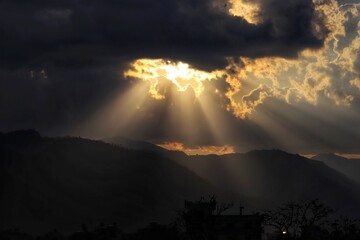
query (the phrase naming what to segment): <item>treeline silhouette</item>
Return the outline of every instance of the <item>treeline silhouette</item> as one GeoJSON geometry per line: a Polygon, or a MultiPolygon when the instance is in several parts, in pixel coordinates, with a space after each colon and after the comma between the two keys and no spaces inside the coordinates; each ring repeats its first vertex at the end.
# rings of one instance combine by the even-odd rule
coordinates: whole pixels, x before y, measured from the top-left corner
{"type": "Polygon", "coordinates": [[[360,239],[360,223],[359,219],[352,219],[341,215],[337,215],[336,211],[322,203],[317,199],[309,201],[290,201],[283,204],[279,207],[274,209],[263,211],[262,215],[264,219],[263,225],[275,229],[274,233],[269,235],[267,239],[290,239],[313,240],[353,240],[360,239]]]}
{"type": "MultiPolygon", "coordinates": [[[[248,226],[247,222],[251,216],[261,219],[261,228],[254,230],[259,232],[254,235],[242,235],[236,236],[229,226],[223,227],[221,233],[221,239],[266,240],[290,240],[294,239],[303,240],[360,240],[360,223],[359,219],[352,219],[342,216],[336,215],[336,211],[323,204],[317,199],[309,201],[289,201],[276,208],[267,210],[251,215],[223,215],[224,212],[234,204],[230,203],[218,203],[215,197],[212,196],[208,199],[202,198],[201,200],[192,202],[185,201],[185,209],[178,211],[178,215],[170,224],[162,224],[154,222],[150,223],[145,227],[139,229],[131,233],[122,232],[121,227],[115,223],[109,224],[100,223],[97,227],[90,227],[84,224],[79,228],[80,230],[66,236],[58,231],[54,230],[40,236],[33,236],[25,233],[18,229],[11,229],[0,231],[0,240],[156,240],[215,240],[220,239],[220,235],[214,230],[225,223],[234,225],[240,219],[244,226],[248,226]],[[205,210],[205,214],[199,214],[201,209],[205,210]],[[219,219],[217,225],[214,224],[215,219],[219,219]],[[224,217],[230,217],[225,222],[224,217]],[[227,229],[229,233],[224,232],[223,229],[227,229]]],[[[242,231],[254,231],[247,229],[239,230],[242,231]]]]}

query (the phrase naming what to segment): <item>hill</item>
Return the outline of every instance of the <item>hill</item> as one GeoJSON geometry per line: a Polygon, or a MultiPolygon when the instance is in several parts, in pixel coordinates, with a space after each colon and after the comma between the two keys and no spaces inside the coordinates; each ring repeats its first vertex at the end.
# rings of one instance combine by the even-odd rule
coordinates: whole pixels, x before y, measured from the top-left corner
{"type": "Polygon", "coordinates": [[[360,217],[360,189],[358,185],[342,174],[325,165],[324,163],[314,161],[297,155],[291,154],[277,150],[262,150],[260,151],[254,151],[243,154],[234,154],[219,156],[215,155],[203,156],[191,156],[186,160],[178,162],[210,182],[214,185],[243,194],[253,200],[252,204],[258,207],[270,207],[275,206],[290,200],[308,200],[317,198],[347,215],[360,217]]]}
{"type": "MultiPolygon", "coordinates": [[[[178,154],[171,155],[172,152],[165,149],[160,148],[162,153],[179,164],[184,166],[208,181],[212,184],[226,191],[235,193],[237,198],[233,201],[237,201],[246,206],[247,211],[256,211],[262,208],[273,207],[290,200],[308,200],[318,198],[337,209],[342,213],[357,217],[360,217],[360,207],[357,206],[360,201],[360,189],[359,184],[348,178],[345,172],[340,168],[332,168],[331,165],[315,162],[309,159],[296,154],[292,154],[277,150],[263,150],[253,151],[243,154],[238,153],[220,156],[216,155],[198,156],[185,156],[178,154]]],[[[357,168],[350,168],[354,178],[360,176],[357,168]]],[[[141,149],[141,142],[133,141],[131,146],[137,146],[137,149],[141,149]]],[[[154,149],[159,147],[147,142],[146,146],[154,149]]]]}
{"type": "Polygon", "coordinates": [[[100,222],[110,223],[116,222],[124,229],[132,229],[152,221],[168,222],[174,217],[176,210],[183,209],[183,200],[188,199],[197,199],[210,193],[222,194],[205,181],[185,168],[156,153],[130,150],[98,141],[70,137],[60,138],[43,138],[36,131],[29,131],[19,131],[0,135],[0,188],[1,197],[0,202],[0,229],[17,227],[30,233],[43,233],[56,228],[63,232],[72,232],[79,228],[83,223],[96,225],[100,222]]]}
{"type": "Polygon", "coordinates": [[[165,153],[169,151],[165,149],[151,143],[144,141],[139,141],[126,138],[118,136],[119,137],[107,138],[103,139],[104,142],[114,144],[120,146],[124,148],[135,150],[139,150],[148,151],[159,153],[165,153]]]}
{"type": "Polygon", "coordinates": [[[324,163],[330,167],[346,175],[350,178],[356,181],[360,184],[360,159],[350,159],[333,154],[320,154],[313,157],[311,158],[314,160],[320,161],[324,163]]]}
{"type": "Polygon", "coordinates": [[[135,150],[145,151],[157,153],[165,157],[175,160],[183,159],[187,158],[187,156],[184,152],[178,151],[171,151],[164,148],[158,146],[149,142],[143,141],[134,140],[118,136],[118,137],[109,138],[103,139],[104,142],[116,145],[126,149],[135,150]]]}
{"type": "Polygon", "coordinates": [[[356,183],[323,163],[277,150],[268,150],[254,151],[243,154],[196,156],[188,156],[180,152],[172,152],[145,144],[140,144],[135,141],[131,145],[134,150],[103,142],[71,137],[57,138],[42,137],[35,130],[0,133],[0,229],[16,227],[30,233],[43,233],[56,228],[65,233],[79,229],[82,223],[94,226],[101,222],[108,223],[117,222],[122,229],[126,231],[134,229],[153,221],[168,222],[174,217],[176,210],[183,209],[183,200],[188,199],[192,200],[215,193],[223,201],[239,202],[246,207],[245,212],[256,211],[275,206],[290,200],[307,200],[317,198],[348,216],[360,217],[360,188],[356,183]]]}

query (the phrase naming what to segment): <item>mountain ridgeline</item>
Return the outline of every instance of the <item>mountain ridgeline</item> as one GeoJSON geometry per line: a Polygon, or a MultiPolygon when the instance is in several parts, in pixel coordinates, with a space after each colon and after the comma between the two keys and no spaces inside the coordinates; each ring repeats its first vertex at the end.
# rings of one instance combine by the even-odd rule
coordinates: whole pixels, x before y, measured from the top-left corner
{"type": "Polygon", "coordinates": [[[1,135],[0,146],[1,164],[0,175],[1,179],[0,222],[0,229],[18,227],[28,232],[42,233],[56,228],[64,232],[72,232],[83,223],[90,225],[102,222],[108,223],[117,222],[124,229],[130,229],[138,227],[152,221],[167,222],[171,220],[178,210],[182,208],[184,199],[198,199],[203,195],[210,193],[223,194],[193,173],[156,153],[145,151],[135,151],[98,141],[70,137],[60,138],[43,138],[37,133],[33,131],[19,131],[12,133],[1,135]]]}
{"type": "Polygon", "coordinates": [[[323,162],[330,167],[344,174],[350,178],[356,181],[360,184],[360,159],[350,159],[333,154],[320,154],[313,157],[311,159],[323,162]]]}
{"type": "Polygon", "coordinates": [[[249,204],[255,207],[272,207],[282,202],[293,200],[308,200],[316,198],[337,209],[346,214],[353,215],[351,214],[359,215],[360,211],[360,190],[359,185],[342,174],[334,170],[323,163],[314,161],[303,157],[299,155],[290,154],[279,150],[264,150],[260,151],[253,151],[243,154],[232,154],[220,156],[215,155],[205,156],[193,156],[186,160],[179,163],[215,185],[243,194],[252,200],[249,204]]]}
{"type": "Polygon", "coordinates": [[[172,152],[144,142],[129,141],[122,139],[122,144],[117,145],[116,141],[104,142],[72,137],[54,138],[41,137],[36,131],[29,130],[0,134],[0,218],[0,229],[17,227],[30,233],[42,233],[56,228],[63,232],[71,232],[80,227],[82,223],[93,225],[103,222],[116,222],[124,229],[131,230],[153,221],[168,222],[175,217],[177,210],[182,209],[184,200],[195,200],[213,193],[221,200],[239,202],[246,207],[247,211],[258,210],[278,205],[285,201],[317,198],[346,215],[360,217],[360,189],[358,184],[323,163],[277,150],[255,151],[243,154],[196,156],[188,156],[180,152],[172,152]]]}

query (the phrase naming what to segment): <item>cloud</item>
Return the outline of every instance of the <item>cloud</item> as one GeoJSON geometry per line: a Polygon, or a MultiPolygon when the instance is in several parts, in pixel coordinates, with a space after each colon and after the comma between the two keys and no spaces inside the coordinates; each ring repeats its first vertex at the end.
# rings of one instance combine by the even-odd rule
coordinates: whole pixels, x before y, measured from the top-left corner
{"type": "Polygon", "coordinates": [[[195,149],[199,146],[223,146],[228,144],[241,151],[257,148],[275,147],[282,148],[287,144],[294,144],[289,149],[334,149],[354,151],[359,147],[350,142],[350,138],[357,140],[359,132],[349,130],[347,126],[355,125],[360,107],[359,98],[359,6],[357,1],[311,0],[236,0],[227,1],[183,0],[136,1],[112,0],[107,1],[37,0],[32,1],[16,0],[11,1],[0,1],[0,46],[2,50],[0,57],[0,125],[3,131],[19,128],[37,128],[47,134],[77,134],[76,127],[85,125],[95,114],[104,121],[97,121],[79,134],[86,136],[93,134],[101,137],[122,132],[126,136],[159,142],[186,142],[188,148],[195,149]],[[151,65],[153,60],[159,62],[156,72],[143,72],[142,64],[151,65]],[[190,77],[173,77],[170,72],[185,71],[190,77]],[[275,128],[260,119],[266,119],[274,125],[281,123],[279,133],[273,132],[275,128]],[[283,137],[297,133],[299,139],[293,142],[283,137]],[[120,130],[115,127],[120,122],[129,123],[120,130]],[[137,95],[128,97],[134,87],[137,95]],[[124,100],[123,104],[115,104],[117,99],[124,100]],[[111,121],[106,122],[107,114],[111,115],[111,121]],[[334,124],[321,122],[334,120],[334,124]],[[164,77],[163,66],[167,72],[164,77]],[[345,120],[338,121],[336,116],[345,120]]]}
{"type": "MultiPolygon", "coordinates": [[[[218,120],[213,123],[218,128],[217,133],[226,132],[221,138],[223,143],[230,143],[239,151],[257,148],[277,147],[291,151],[298,151],[311,153],[332,150],[347,152],[357,151],[358,146],[354,141],[359,138],[359,131],[351,131],[349,127],[360,119],[357,113],[360,108],[358,83],[359,73],[357,68],[359,32],[359,5],[354,4],[340,5],[335,1],[315,1],[315,10],[323,19],[327,29],[331,31],[326,34],[323,48],[316,50],[304,50],[299,52],[297,59],[288,59],[283,57],[271,56],[255,58],[241,57],[227,58],[227,67],[213,71],[203,71],[207,77],[202,80],[202,89],[197,101],[204,102],[204,97],[214,99],[203,111],[209,111],[213,107],[216,114],[208,114],[213,121],[220,115],[225,115],[227,120],[218,120]],[[250,122],[256,124],[249,127],[250,122]],[[233,116],[228,116],[224,111],[233,116]],[[251,129],[246,133],[247,128],[251,129]],[[228,125],[230,129],[223,125],[228,125]]],[[[173,109],[177,107],[173,96],[164,94],[164,101],[171,101],[173,109]]],[[[137,73],[146,73],[148,66],[143,69],[137,69],[137,73]]],[[[180,89],[174,84],[170,83],[168,88],[180,89]]],[[[173,141],[180,140],[176,136],[172,136],[173,141]]],[[[169,82],[165,76],[161,81],[169,82]]],[[[175,67],[179,62],[171,62],[175,67]]],[[[192,70],[197,71],[195,67],[189,66],[192,70]]],[[[317,25],[313,21],[314,31],[317,25]]],[[[180,142],[187,142],[186,138],[180,142]]],[[[321,32],[315,33],[324,36],[321,32]]],[[[256,26],[259,22],[251,24],[256,26]]],[[[149,79],[154,80],[152,75],[149,79]]]]}
{"type": "MultiPolygon", "coordinates": [[[[349,107],[355,99],[354,95],[358,95],[351,86],[357,86],[358,73],[357,66],[358,50],[360,45],[359,24],[358,25],[359,14],[358,5],[354,4],[340,5],[334,0],[328,1],[313,1],[314,11],[321,17],[323,23],[329,31],[325,36],[316,19],[311,19],[314,33],[324,37],[324,46],[320,49],[313,51],[308,49],[298,52],[298,59],[288,59],[281,57],[263,57],[259,58],[239,57],[227,58],[228,65],[222,69],[211,71],[200,71],[190,67],[186,64],[180,62],[176,63],[159,59],[157,60],[141,59],[132,63],[132,69],[137,70],[125,75],[149,81],[151,85],[150,90],[156,99],[164,99],[165,95],[158,96],[160,89],[159,83],[169,79],[181,91],[191,85],[197,96],[204,91],[204,81],[216,81],[223,78],[228,85],[219,92],[226,96],[227,110],[240,118],[250,117],[259,105],[263,104],[266,99],[270,97],[278,98],[290,104],[302,101],[315,105],[324,99],[329,99],[339,106],[349,107]],[[179,68],[179,64],[191,69],[192,75],[186,74],[179,68]],[[159,74],[159,69],[166,69],[163,74],[159,74]],[[357,22],[353,29],[347,26],[357,22]],[[181,80],[185,80],[183,86],[178,85],[181,80]],[[193,73],[200,73],[196,77],[193,73]],[[175,72],[175,76],[169,76],[175,72]]],[[[252,24],[256,26],[266,21],[266,14],[261,15],[261,20],[259,14],[267,12],[275,6],[264,8],[269,5],[281,5],[276,0],[271,1],[257,1],[253,2],[239,1],[234,1],[223,11],[249,17],[252,24]],[[258,18],[255,22],[254,16],[258,18]]],[[[298,7],[296,2],[291,1],[288,6],[278,6],[278,10],[298,7]]],[[[279,22],[278,18],[283,18],[286,14],[277,15],[273,11],[272,21],[279,22]]],[[[220,9],[223,5],[224,1],[216,1],[215,6],[220,9]]]]}
{"type": "MultiPolygon", "coordinates": [[[[247,22],[245,16],[236,17],[223,11],[219,11],[210,1],[197,0],[193,1],[185,0],[180,1],[166,0],[151,2],[141,0],[131,3],[125,0],[115,1],[48,1],[36,0],[30,3],[23,1],[0,1],[0,29],[3,37],[0,44],[4,51],[0,60],[3,67],[50,63],[68,66],[74,65],[79,66],[95,64],[106,64],[124,59],[133,60],[139,58],[160,58],[176,60],[180,60],[205,69],[223,67],[226,63],[226,57],[242,55],[250,57],[273,56],[296,57],[298,52],[304,49],[316,49],[321,47],[324,39],[317,36],[312,30],[312,22],[317,20],[314,4],[309,0],[294,0],[285,2],[277,0],[260,1],[262,22],[255,25],[247,22]]],[[[325,27],[319,22],[321,29],[325,32],[325,27]]]]}
{"type": "Polygon", "coordinates": [[[216,74],[198,70],[190,67],[188,64],[180,62],[175,63],[170,61],[166,61],[161,59],[138,59],[131,64],[131,68],[124,72],[124,76],[127,77],[137,78],[150,83],[150,87],[149,92],[154,98],[160,100],[165,99],[164,95],[160,93],[161,86],[159,86],[165,82],[160,80],[167,80],[176,86],[178,90],[183,92],[191,88],[194,90],[196,96],[198,96],[203,92],[204,88],[203,81],[210,80],[216,78],[216,74]]]}
{"type": "Polygon", "coordinates": [[[188,155],[208,155],[212,154],[221,155],[235,153],[234,147],[232,146],[227,145],[221,146],[199,146],[195,148],[187,147],[182,143],[178,142],[167,142],[162,144],[158,144],[158,147],[159,146],[172,151],[182,151],[186,153],[188,155]]]}
{"type": "Polygon", "coordinates": [[[315,105],[327,98],[338,106],[350,107],[356,96],[359,96],[359,92],[354,90],[353,86],[358,87],[359,72],[357,68],[358,51],[360,44],[359,23],[359,4],[352,4],[340,5],[335,1],[315,1],[316,4],[315,11],[326,15],[324,23],[330,31],[324,42],[324,47],[316,51],[305,50],[299,53],[299,57],[293,60],[276,57],[270,57],[254,59],[240,57],[240,63],[231,62],[232,77],[227,80],[230,86],[226,94],[230,101],[229,110],[233,111],[234,115],[243,118],[250,115],[254,111],[256,107],[263,103],[266,98],[271,97],[278,98],[290,104],[294,104],[303,101],[315,105]],[[246,96],[253,96],[255,92],[258,99],[251,101],[246,101],[246,96]],[[252,88],[244,90],[245,84],[252,85],[252,88]]]}

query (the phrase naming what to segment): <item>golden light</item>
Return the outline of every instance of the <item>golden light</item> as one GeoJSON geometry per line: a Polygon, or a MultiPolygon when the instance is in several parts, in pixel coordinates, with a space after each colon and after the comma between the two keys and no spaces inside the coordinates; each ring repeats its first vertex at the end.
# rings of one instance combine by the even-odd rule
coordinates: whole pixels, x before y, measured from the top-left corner
{"type": "Polygon", "coordinates": [[[349,154],[343,153],[334,153],[337,155],[345,158],[352,159],[360,159],[360,154],[353,154],[349,153],[351,154],[347,153],[349,154]]]}
{"type": "Polygon", "coordinates": [[[212,0],[213,6],[214,8],[218,10],[226,13],[230,15],[240,17],[244,19],[247,22],[254,25],[260,24],[263,20],[261,17],[261,6],[260,4],[253,1],[245,0],[212,0]]]}
{"type": "Polygon", "coordinates": [[[261,23],[262,22],[261,13],[261,8],[260,4],[252,2],[253,1],[243,0],[229,0],[229,2],[231,6],[229,10],[229,13],[234,16],[238,16],[244,18],[248,23],[256,25],[261,23]]]}
{"type": "Polygon", "coordinates": [[[164,82],[169,81],[176,86],[177,90],[183,92],[190,88],[194,90],[196,96],[200,96],[204,89],[203,81],[210,80],[216,78],[215,74],[195,69],[189,66],[189,64],[181,62],[174,62],[161,59],[139,59],[131,64],[131,68],[124,73],[125,77],[131,77],[139,79],[150,83],[150,87],[149,92],[153,98],[160,100],[165,98],[164,93],[160,90],[160,85],[164,84],[164,82]]]}
{"type": "MultiPolygon", "coordinates": [[[[88,129],[96,129],[100,126],[106,126],[109,133],[140,126],[142,121],[151,111],[152,107],[164,107],[162,114],[165,124],[164,129],[173,136],[180,136],[181,141],[189,139],[196,143],[196,137],[207,131],[215,146],[201,146],[193,148],[186,147],[181,143],[166,143],[161,146],[173,150],[185,151],[189,154],[231,153],[234,149],[226,144],[233,131],[229,114],[218,114],[224,109],[237,118],[251,118],[251,123],[262,129],[267,135],[272,136],[272,143],[290,147],[301,144],[301,138],[297,139],[298,134],[291,128],[289,122],[296,124],[306,131],[306,125],[290,114],[288,115],[271,103],[268,99],[279,100],[286,104],[292,104],[293,108],[317,118],[322,121],[329,121],[316,112],[310,112],[303,106],[310,105],[327,104],[325,106],[350,108],[354,98],[360,89],[359,73],[354,63],[357,58],[360,45],[360,23],[354,24],[354,29],[347,33],[346,25],[359,19],[359,4],[349,4],[340,6],[336,0],[323,1],[314,0],[315,8],[319,16],[326,16],[325,21],[326,27],[332,32],[326,37],[323,48],[316,50],[306,50],[299,52],[297,60],[278,57],[266,57],[254,59],[245,57],[228,58],[228,67],[209,72],[197,69],[188,63],[171,61],[164,59],[139,59],[131,63],[129,67],[124,73],[125,77],[139,80],[130,82],[129,90],[121,96],[115,96],[102,112],[96,113],[88,125],[88,129]],[[274,118],[274,115],[284,117],[282,122],[274,118]],[[257,111],[262,104],[261,111],[257,111]]],[[[213,0],[219,2],[217,7],[224,7],[224,2],[230,3],[225,10],[229,14],[242,17],[251,24],[260,24],[262,20],[260,17],[261,7],[248,0],[213,0]]],[[[314,21],[314,31],[320,31],[314,21]]],[[[320,141],[322,136],[312,132],[320,141]]]]}
{"type": "MultiPolygon", "coordinates": [[[[243,57],[236,59],[228,58],[228,66],[224,69],[208,72],[196,69],[184,62],[177,62],[161,59],[141,59],[134,61],[126,72],[124,76],[140,79],[149,85],[148,93],[155,99],[164,100],[167,94],[172,92],[170,88],[175,89],[180,92],[187,92],[190,88],[198,98],[205,90],[206,82],[222,79],[228,84],[227,88],[220,90],[216,88],[210,89],[217,97],[224,96],[221,104],[225,104],[226,109],[235,116],[242,119],[252,116],[255,110],[270,97],[279,99],[289,104],[304,101],[313,105],[317,105],[320,97],[325,97],[331,100],[338,106],[350,107],[354,97],[352,93],[353,89],[348,89],[349,85],[360,90],[360,81],[357,77],[358,73],[354,67],[354,60],[357,56],[360,43],[360,24],[351,41],[344,47],[339,45],[340,37],[346,35],[345,26],[348,21],[359,17],[359,4],[349,4],[340,6],[335,0],[324,1],[314,0],[315,10],[322,16],[326,16],[324,20],[326,26],[331,32],[325,40],[324,47],[317,51],[305,50],[299,53],[298,58],[294,60],[277,57],[269,57],[254,59],[243,57]],[[330,70],[335,67],[348,74],[337,76],[330,70]],[[341,91],[333,88],[336,81],[343,82],[347,86],[341,87],[341,91]]],[[[242,17],[250,23],[257,24],[261,22],[260,14],[262,6],[246,0],[214,0],[214,6],[218,8],[222,7],[233,15],[242,17]]],[[[206,115],[213,115],[206,112],[210,107],[204,99],[200,102],[206,115]]],[[[322,34],[317,27],[318,22],[313,22],[314,34],[322,34]]],[[[185,109],[191,107],[191,102],[183,100],[185,109]]]]}
{"type": "Polygon", "coordinates": [[[188,155],[208,155],[212,154],[221,155],[235,153],[235,151],[234,147],[229,145],[217,146],[201,146],[192,148],[190,147],[185,147],[183,143],[177,142],[167,142],[162,144],[157,145],[161,147],[171,151],[180,151],[184,152],[188,155]]]}
{"type": "Polygon", "coordinates": [[[133,84],[133,86],[124,93],[109,99],[105,106],[101,108],[97,111],[88,119],[86,123],[82,123],[79,127],[73,131],[77,132],[80,135],[95,139],[104,134],[111,137],[114,132],[120,132],[124,130],[124,129],[128,129],[130,124],[134,123],[137,118],[138,120],[138,115],[144,107],[149,97],[149,96],[143,93],[147,91],[147,86],[143,84],[133,84]],[[91,133],[91,135],[85,134],[87,133],[91,133]]]}

